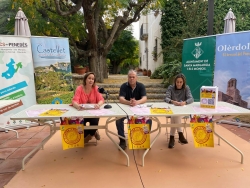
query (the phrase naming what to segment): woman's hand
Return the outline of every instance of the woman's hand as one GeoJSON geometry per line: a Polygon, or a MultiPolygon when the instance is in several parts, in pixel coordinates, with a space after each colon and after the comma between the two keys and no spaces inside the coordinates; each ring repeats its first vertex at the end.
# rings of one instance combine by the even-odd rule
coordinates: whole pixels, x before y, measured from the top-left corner
{"type": "Polygon", "coordinates": [[[175,105],[176,106],[182,106],[186,105],[186,102],[184,101],[180,101],[180,102],[172,100],[171,99],[171,103],[175,105]]]}
{"type": "Polygon", "coordinates": [[[78,105],[77,110],[82,111],[80,110],[84,110],[84,107],[82,105],[78,105]]]}
{"type": "Polygon", "coordinates": [[[94,107],[96,109],[100,109],[100,105],[99,104],[95,104],[94,107]]]}
{"type": "Polygon", "coordinates": [[[73,107],[77,109],[78,111],[83,110],[84,110],[84,107],[82,105],[75,102],[74,104],[73,102],[73,107]]]}
{"type": "Polygon", "coordinates": [[[179,106],[179,102],[177,101],[171,100],[171,103],[176,106],[179,106]]]}
{"type": "Polygon", "coordinates": [[[186,101],[180,101],[180,106],[182,106],[186,105],[186,101]]]}

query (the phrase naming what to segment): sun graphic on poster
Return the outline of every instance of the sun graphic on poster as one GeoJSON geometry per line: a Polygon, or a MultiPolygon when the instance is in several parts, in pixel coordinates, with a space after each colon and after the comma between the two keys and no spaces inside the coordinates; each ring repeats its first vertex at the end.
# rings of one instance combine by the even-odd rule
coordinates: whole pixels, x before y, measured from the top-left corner
{"type": "Polygon", "coordinates": [[[62,100],[59,98],[55,98],[52,102],[52,104],[62,104],[62,100]]]}
{"type": "Polygon", "coordinates": [[[139,145],[143,144],[146,140],[147,138],[147,134],[145,134],[143,129],[140,127],[136,127],[132,129],[130,133],[131,141],[134,145],[139,145]]]}

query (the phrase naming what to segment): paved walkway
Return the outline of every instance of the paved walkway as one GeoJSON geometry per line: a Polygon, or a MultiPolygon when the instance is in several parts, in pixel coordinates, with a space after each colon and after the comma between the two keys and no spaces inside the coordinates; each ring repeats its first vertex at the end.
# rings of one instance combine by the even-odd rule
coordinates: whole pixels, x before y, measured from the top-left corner
{"type": "Polygon", "coordinates": [[[0,132],[0,188],[1,188],[5,185],[15,176],[17,172],[21,170],[22,159],[45,138],[49,135],[49,127],[43,126],[35,126],[37,127],[32,127],[28,129],[19,129],[17,130],[19,134],[19,138],[16,138],[16,134],[14,132],[10,131],[8,133],[2,132],[0,132]]]}
{"type": "MultiPolygon", "coordinates": [[[[229,140],[245,154],[244,164],[240,164],[240,155],[222,141],[220,147],[216,144],[214,148],[204,148],[198,149],[194,148],[191,136],[190,128],[188,128],[188,136],[189,144],[185,145],[181,145],[177,143],[174,149],[168,150],[164,128],[154,147],[148,153],[145,159],[145,166],[141,167],[141,157],[143,151],[139,150],[133,151],[127,149],[127,152],[130,157],[130,167],[127,167],[125,158],[122,154],[106,136],[104,130],[100,130],[101,138],[97,146],[89,145],[84,148],[78,148],[64,151],[61,144],[59,130],[45,145],[44,150],[39,150],[26,165],[25,171],[21,170],[21,159],[48,134],[49,129],[43,126],[33,127],[29,129],[19,129],[20,138],[16,139],[15,134],[11,132],[8,133],[0,132],[0,138],[1,142],[0,149],[1,157],[6,159],[1,160],[0,169],[0,187],[11,188],[18,188],[23,187],[27,188],[42,187],[52,188],[57,187],[66,188],[70,187],[74,188],[89,187],[120,188],[127,187],[136,188],[143,187],[142,182],[146,188],[176,187],[177,188],[186,187],[198,188],[201,184],[203,188],[215,187],[217,188],[222,187],[233,188],[235,187],[248,188],[250,184],[249,174],[250,172],[250,162],[249,143],[242,139],[244,137],[242,133],[245,132],[246,140],[250,138],[249,130],[232,126],[228,126],[229,131],[219,124],[216,129],[222,136],[229,140]],[[186,174],[180,177],[180,173],[186,174]],[[202,175],[197,177],[198,173],[202,175]]],[[[115,123],[109,126],[115,131],[115,123]]],[[[100,120],[102,125],[104,120],[100,120]]]]}

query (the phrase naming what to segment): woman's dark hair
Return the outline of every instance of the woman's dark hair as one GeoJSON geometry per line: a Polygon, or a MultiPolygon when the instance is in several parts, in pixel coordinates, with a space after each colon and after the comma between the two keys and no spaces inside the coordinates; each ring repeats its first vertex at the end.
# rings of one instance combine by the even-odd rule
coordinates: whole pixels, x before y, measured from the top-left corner
{"type": "Polygon", "coordinates": [[[95,87],[96,78],[94,73],[92,72],[89,72],[85,73],[85,74],[83,78],[83,85],[85,86],[86,85],[86,81],[89,75],[92,75],[90,74],[94,75],[94,82],[92,87],[95,87]]]}
{"type": "Polygon", "coordinates": [[[185,90],[186,86],[186,76],[185,78],[184,74],[180,73],[175,77],[174,83],[175,87],[175,89],[177,89],[176,84],[176,82],[178,78],[182,78],[183,82],[182,88],[184,88],[185,90]]]}

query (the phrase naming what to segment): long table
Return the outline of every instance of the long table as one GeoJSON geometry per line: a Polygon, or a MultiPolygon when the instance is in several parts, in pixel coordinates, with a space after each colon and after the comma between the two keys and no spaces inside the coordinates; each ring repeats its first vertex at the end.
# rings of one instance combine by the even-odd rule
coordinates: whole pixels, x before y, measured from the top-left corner
{"type": "MultiPolygon", "coordinates": [[[[94,115],[96,114],[92,114],[87,110],[85,110],[79,111],[73,107],[67,104],[47,104],[41,105],[43,104],[39,105],[34,105],[12,116],[10,119],[15,120],[29,120],[29,121],[41,123],[45,125],[50,127],[50,134],[37,146],[28,154],[23,158],[22,164],[22,168],[24,171],[25,167],[25,162],[28,157],[41,148],[43,149],[43,145],[51,138],[56,131],[56,130],[60,130],[56,126],[56,122],[60,117],[64,118],[65,117],[76,117],[91,118],[95,118],[100,117],[107,118],[105,125],[87,126],[84,127],[84,129],[105,129],[106,133],[108,136],[113,142],[115,144],[119,147],[115,141],[107,134],[108,131],[108,124],[109,124],[120,118],[125,117],[126,117],[126,113],[116,104],[111,104],[112,108],[108,109],[111,114],[107,113],[103,113],[99,116],[94,115]],[[57,117],[58,116],[39,116],[37,115],[32,117],[28,116],[27,111],[35,111],[42,110],[45,109],[68,109],[68,111],[61,115],[57,117]]],[[[127,165],[129,165],[129,158],[127,154],[123,151],[127,158],[127,165]]],[[[100,109],[103,110],[103,107],[100,109]]]]}
{"type": "MultiPolygon", "coordinates": [[[[173,112],[173,114],[167,114],[169,115],[161,114],[134,114],[130,107],[126,105],[122,104],[119,104],[122,109],[126,112],[128,116],[139,115],[147,116],[151,118],[153,120],[157,122],[157,129],[150,132],[158,131],[157,135],[154,137],[150,145],[150,149],[152,147],[159,136],[161,132],[161,128],[164,127],[180,127],[189,126],[189,124],[171,124],[161,123],[158,118],[160,117],[173,116],[187,116],[199,114],[214,115],[218,116],[227,115],[233,116],[242,115],[250,115],[250,110],[228,103],[224,102],[218,102],[217,108],[215,109],[210,109],[200,108],[200,102],[195,102],[191,104],[183,106],[176,106],[163,102],[159,102],[161,103],[146,103],[153,108],[170,108],[173,112]]],[[[220,145],[220,139],[221,139],[238,152],[241,156],[241,163],[243,164],[244,155],[241,151],[228,141],[219,134],[217,133],[215,128],[214,129],[214,133],[218,138],[218,145],[220,145]]],[[[148,148],[144,153],[142,157],[142,166],[144,166],[144,159],[149,150],[148,148]]],[[[222,119],[218,119],[213,122],[214,126],[215,127],[216,123],[217,122],[221,120],[222,119]]]]}
{"type": "MultiPolygon", "coordinates": [[[[111,136],[112,135],[118,136],[117,134],[109,130],[109,124],[121,118],[137,115],[150,117],[153,121],[157,122],[157,128],[150,133],[157,131],[158,132],[151,142],[150,149],[154,144],[161,133],[161,127],[183,127],[183,124],[171,124],[161,123],[158,118],[160,117],[173,116],[186,116],[198,114],[223,115],[250,115],[250,110],[224,102],[218,102],[218,106],[217,109],[204,109],[199,107],[201,103],[195,102],[191,104],[183,106],[176,106],[168,104],[164,102],[159,102],[157,103],[146,103],[146,105],[153,105],[150,107],[161,108],[171,108],[174,114],[156,114],[144,113],[136,114],[132,111],[130,106],[118,103],[111,103],[112,108],[107,111],[112,113],[102,113],[97,116],[87,110],[79,111],[72,107],[66,104],[60,104],[54,105],[50,104],[46,105],[35,105],[28,108],[18,113],[11,117],[12,120],[26,120],[42,122],[46,125],[50,126],[50,135],[43,140],[43,142],[35,148],[28,154],[24,158],[22,164],[23,171],[24,169],[25,160],[36,151],[41,148],[42,148],[45,143],[55,132],[57,130],[56,125],[56,119],[59,119],[59,117],[49,116],[39,116],[29,117],[25,111],[32,110],[36,110],[58,108],[68,109],[68,111],[59,116],[61,117],[73,117],[94,118],[98,117],[102,118],[107,118],[105,125],[85,126],[85,129],[105,129],[105,133],[116,146],[124,154],[127,159],[127,166],[129,166],[129,157],[127,153],[121,148],[111,136]]],[[[241,154],[241,163],[243,163],[243,153],[237,148],[225,139],[219,135],[215,130],[214,132],[218,137],[218,144],[220,144],[220,138],[224,141],[238,152],[241,154]]],[[[149,150],[148,148],[144,153],[142,157],[142,166],[144,166],[144,159],[149,150]]],[[[102,106],[100,112],[104,110],[102,106]]]]}

